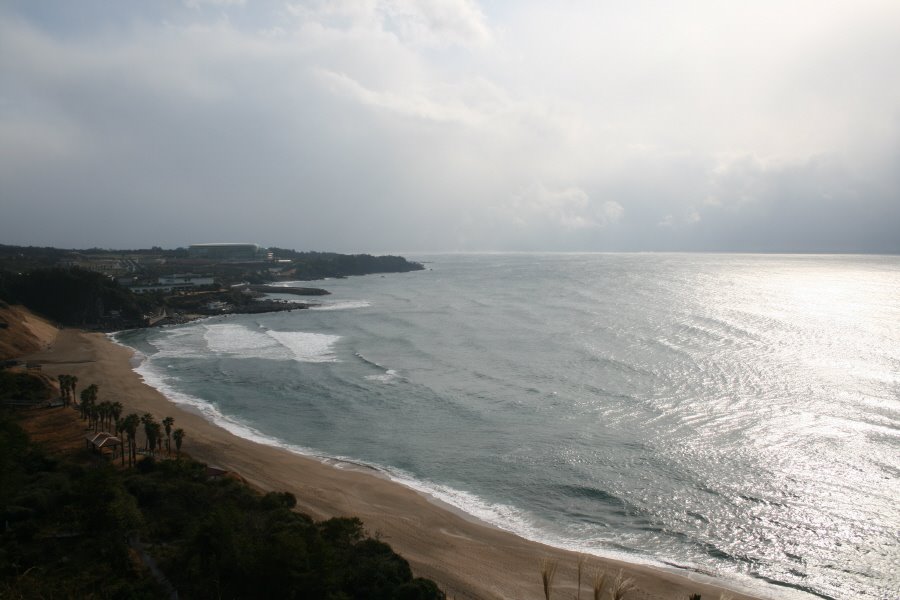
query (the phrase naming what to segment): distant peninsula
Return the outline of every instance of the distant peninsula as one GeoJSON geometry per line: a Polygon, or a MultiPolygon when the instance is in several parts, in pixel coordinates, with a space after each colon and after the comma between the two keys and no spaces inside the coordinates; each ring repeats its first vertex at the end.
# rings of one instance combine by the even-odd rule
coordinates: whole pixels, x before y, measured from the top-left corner
{"type": "Polygon", "coordinates": [[[320,288],[271,286],[276,282],[317,280],[370,274],[401,273],[422,270],[424,266],[400,256],[304,251],[242,243],[206,243],[171,249],[156,247],[135,250],[83,249],[0,245],[0,300],[10,304],[22,304],[61,325],[108,331],[184,322],[203,316],[223,314],[271,312],[309,308],[311,303],[268,298],[266,294],[277,293],[304,296],[325,296],[329,291],[320,288]]]}

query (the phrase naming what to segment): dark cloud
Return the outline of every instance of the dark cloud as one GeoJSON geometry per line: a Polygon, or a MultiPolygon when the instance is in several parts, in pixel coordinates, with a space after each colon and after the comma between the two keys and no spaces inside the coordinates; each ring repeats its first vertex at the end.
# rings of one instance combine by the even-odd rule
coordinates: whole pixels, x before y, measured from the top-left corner
{"type": "MultiPolygon", "coordinates": [[[[689,19],[677,11],[641,24],[636,12],[576,4],[566,13],[524,3],[516,11],[468,0],[438,0],[417,4],[375,0],[368,2],[233,3],[67,3],[57,11],[33,2],[10,3],[0,14],[0,236],[5,243],[122,247],[232,240],[305,248],[348,250],[686,250],[900,252],[900,144],[900,88],[895,73],[900,30],[890,3],[873,2],[869,19],[845,18],[850,6],[833,1],[810,23],[777,26],[769,46],[753,50],[747,35],[718,36],[712,23],[693,23],[704,48],[677,34],[689,19]],[[639,48],[624,34],[633,30],[656,44],[639,48]],[[731,74],[710,50],[749,70],[731,74]],[[824,35],[841,20],[846,26],[838,40],[824,35]],[[810,46],[790,45],[791,31],[810,46]]],[[[736,27],[718,7],[708,18],[736,27]]],[[[754,24],[759,12],[742,15],[754,24]]]]}

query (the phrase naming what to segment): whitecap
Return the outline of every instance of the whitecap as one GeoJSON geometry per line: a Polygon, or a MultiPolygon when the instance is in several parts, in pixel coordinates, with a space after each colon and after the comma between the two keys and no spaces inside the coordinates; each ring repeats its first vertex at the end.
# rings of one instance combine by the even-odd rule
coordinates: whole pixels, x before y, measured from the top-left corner
{"type": "Polygon", "coordinates": [[[209,324],[164,332],[148,342],[158,351],[152,355],[154,359],[171,358],[204,358],[212,354],[237,358],[254,358],[270,360],[292,360],[300,362],[336,362],[337,358],[333,351],[333,346],[341,336],[306,332],[266,330],[262,325],[254,328],[239,324],[209,324]]]}
{"type": "Polygon", "coordinates": [[[207,325],[204,335],[208,349],[213,352],[248,357],[278,359],[283,357],[283,352],[279,352],[279,343],[265,332],[255,331],[243,325],[235,324],[207,325]]]}
{"type": "Polygon", "coordinates": [[[337,362],[337,358],[333,351],[333,345],[339,340],[341,336],[317,333],[298,332],[268,331],[267,335],[292,352],[294,360],[302,362],[337,362]]]}
{"type": "Polygon", "coordinates": [[[152,338],[146,341],[158,351],[152,356],[157,357],[196,357],[205,350],[206,345],[201,336],[202,329],[195,327],[160,330],[158,334],[152,338]]]}
{"type": "Polygon", "coordinates": [[[377,381],[383,383],[391,383],[402,378],[397,371],[393,369],[388,369],[382,374],[365,376],[365,380],[377,381]]]}
{"type": "Polygon", "coordinates": [[[310,310],[323,311],[355,309],[370,307],[371,303],[369,301],[361,300],[356,301],[341,301],[330,303],[324,303],[310,306],[310,310]]]}

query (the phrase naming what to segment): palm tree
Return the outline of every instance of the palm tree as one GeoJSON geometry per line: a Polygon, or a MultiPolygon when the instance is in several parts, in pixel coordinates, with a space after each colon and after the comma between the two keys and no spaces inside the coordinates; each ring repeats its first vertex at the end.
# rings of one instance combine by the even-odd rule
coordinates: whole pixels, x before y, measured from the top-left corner
{"type": "Polygon", "coordinates": [[[107,418],[109,414],[109,401],[105,401],[100,403],[97,407],[97,413],[99,420],[99,424],[101,429],[106,429],[107,418]]]}
{"type": "Polygon", "coordinates": [[[146,413],[139,418],[142,425],[143,423],[145,434],[145,450],[150,450],[150,430],[152,427],[152,425],[155,421],[153,415],[150,413],[146,413]]]}
{"type": "Polygon", "coordinates": [[[120,430],[119,427],[120,416],[124,407],[119,401],[110,403],[110,409],[109,409],[116,426],[116,435],[118,435],[120,430]]]}
{"type": "MultiPolygon", "coordinates": [[[[124,432],[124,419],[116,418],[115,422],[116,434],[118,437],[120,432],[124,432]]],[[[123,440],[120,446],[122,466],[124,466],[125,448],[125,440],[123,440]]],[[[129,453],[130,451],[130,444],[129,446],[129,453]]]]}
{"type": "Polygon", "coordinates": [[[99,388],[97,384],[92,384],[81,391],[82,409],[82,420],[90,416],[90,408],[96,401],[98,396],[99,388]]]}
{"type": "Polygon", "coordinates": [[[160,424],[154,421],[151,421],[145,424],[145,430],[147,437],[147,443],[151,457],[154,455],[158,444],[161,444],[161,431],[160,424]]]}
{"type": "Polygon", "coordinates": [[[61,374],[57,377],[59,384],[60,394],[60,398],[63,400],[64,406],[68,406],[68,375],[61,374]]]}
{"type": "Polygon", "coordinates": [[[185,435],[184,430],[179,428],[173,432],[173,436],[175,443],[177,452],[176,456],[180,459],[180,452],[182,445],[183,440],[185,435]]]}
{"type": "Polygon", "coordinates": [[[166,437],[166,449],[168,454],[171,455],[171,435],[172,427],[174,423],[174,417],[168,416],[163,419],[162,423],[165,429],[166,437]]]}
{"type": "Polygon", "coordinates": [[[131,413],[123,419],[122,427],[128,436],[129,456],[129,466],[133,465],[136,461],[136,436],[137,428],[140,423],[140,417],[135,413],[131,413]]]}
{"type": "Polygon", "coordinates": [[[80,411],[80,415],[83,420],[87,418],[88,411],[87,408],[90,402],[90,394],[88,389],[84,389],[81,391],[80,398],[81,400],[79,406],[80,411]]]}
{"type": "Polygon", "coordinates": [[[89,407],[89,423],[92,428],[96,432],[100,423],[100,407],[92,402],[89,407]]]}

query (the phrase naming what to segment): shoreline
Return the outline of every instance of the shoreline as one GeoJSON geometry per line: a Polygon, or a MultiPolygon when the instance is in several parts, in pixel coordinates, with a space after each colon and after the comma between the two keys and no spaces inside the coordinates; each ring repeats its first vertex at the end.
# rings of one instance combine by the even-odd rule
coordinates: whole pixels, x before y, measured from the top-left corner
{"type": "MultiPolygon", "coordinates": [[[[311,456],[239,436],[208,420],[201,410],[175,402],[144,382],[133,366],[134,351],[104,334],[64,329],[48,349],[29,355],[29,359],[43,362],[45,374],[77,374],[80,387],[97,382],[101,397],[121,401],[128,412],[150,412],[159,418],[172,415],[186,433],[184,450],[196,459],[236,473],[261,490],[289,491],[297,497],[297,508],[318,519],[340,516],[359,516],[370,533],[387,542],[410,563],[416,575],[434,579],[450,598],[543,598],[539,562],[546,557],[559,562],[554,591],[574,595],[579,553],[532,541],[484,521],[435,496],[402,484],[387,472],[368,465],[317,455],[311,456]]],[[[749,595],[737,582],[722,581],[698,572],[588,555],[582,585],[588,588],[593,568],[600,567],[612,577],[621,569],[634,580],[642,598],[686,597],[695,593],[714,598],[725,592],[736,600],[765,597],[749,595]]]]}

